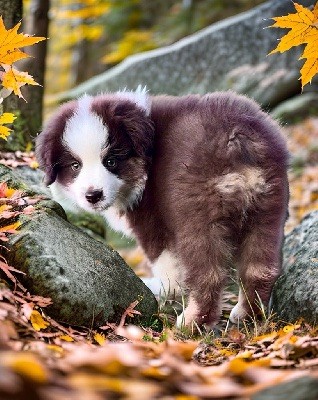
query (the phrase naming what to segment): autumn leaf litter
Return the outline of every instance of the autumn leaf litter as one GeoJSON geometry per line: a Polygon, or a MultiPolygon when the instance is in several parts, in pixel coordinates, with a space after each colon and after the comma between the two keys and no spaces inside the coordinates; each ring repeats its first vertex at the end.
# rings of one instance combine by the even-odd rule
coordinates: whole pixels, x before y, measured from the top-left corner
{"type": "MultiPolygon", "coordinates": [[[[294,325],[268,318],[261,322],[254,321],[239,328],[227,324],[229,304],[235,302],[235,296],[228,293],[224,300],[227,304],[218,335],[206,331],[197,336],[168,326],[161,332],[125,324],[126,316],[134,316],[134,304],[130,305],[118,326],[106,325],[97,330],[64,325],[50,318],[45,311],[51,300],[30,294],[20,281],[21,274],[1,256],[0,261],[0,325],[0,398],[32,398],[57,400],[64,399],[89,399],[96,400],[108,398],[144,399],[159,398],[174,399],[225,398],[246,399],[264,388],[305,375],[311,375],[318,378],[318,329],[300,321],[294,325]]],[[[318,167],[318,118],[310,118],[302,123],[285,129],[293,156],[290,170],[291,196],[290,218],[286,230],[291,230],[309,210],[318,209],[318,189],[317,185],[318,167]]],[[[8,235],[19,229],[19,216],[24,213],[32,213],[39,198],[27,198],[21,192],[0,184],[0,246],[5,246],[8,235]]],[[[7,153],[0,154],[1,163],[14,168],[23,165],[36,166],[33,153],[19,153],[14,156],[7,153]]]]}

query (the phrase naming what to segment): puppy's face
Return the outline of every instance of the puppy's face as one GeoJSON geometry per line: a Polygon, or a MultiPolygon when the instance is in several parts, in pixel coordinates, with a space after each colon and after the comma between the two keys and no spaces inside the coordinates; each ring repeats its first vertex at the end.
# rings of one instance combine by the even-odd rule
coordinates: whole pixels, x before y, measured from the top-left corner
{"type": "Polygon", "coordinates": [[[54,198],[66,208],[71,209],[81,208],[87,211],[102,212],[112,205],[116,205],[120,209],[126,209],[133,206],[141,196],[144,188],[151,157],[153,138],[153,129],[151,121],[147,115],[146,102],[141,103],[131,94],[120,93],[116,95],[107,95],[96,97],[85,96],[77,101],[66,103],[48,123],[37,139],[36,147],[37,157],[42,168],[46,172],[47,183],[51,188],[54,198]]]}

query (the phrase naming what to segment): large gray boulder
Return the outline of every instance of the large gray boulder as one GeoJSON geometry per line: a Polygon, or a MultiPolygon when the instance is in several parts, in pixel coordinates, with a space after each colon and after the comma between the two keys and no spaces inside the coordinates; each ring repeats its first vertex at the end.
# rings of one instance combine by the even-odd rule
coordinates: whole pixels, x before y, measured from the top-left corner
{"type": "MultiPolygon", "coordinates": [[[[216,23],[172,45],[148,52],[129,57],[117,66],[91,79],[62,95],[58,100],[62,101],[77,97],[85,93],[94,94],[102,92],[110,92],[125,88],[135,90],[138,84],[146,85],[152,94],[164,93],[174,95],[179,95],[191,93],[201,93],[231,89],[248,95],[264,105],[272,107],[295,94],[300,93],[299,70],[302,62],[298,61],[300,49],[295,48],[282,54],[275,54],[267,57],[268,53],[276,47],[278,38],[285,33],[280,29],[264,29],[273,23],[270,17],[280,16],[295,12],[293,4],[290,0],[274,0],[265,3],[249,11],[216,23]]],[[[313,0],[303,0],[301,5],[308,6],[312,4],[313,0]]]]}
{"type": "Polygon", "coordinates": [[[279,278],[276,283],[273,290],[273,300],[272,307],[278,318],[285,321],[295,322],[303,317],[309,323],[316,324],[318,320],[318,211],[314,211],[306,216],[301,223],[292,232],[287,235],[283,249],[284,260],[283,263],[283,273],[279,278]]]}
{"type": "Polygon", "coordinates": [[[308,376],[304,376],[293,380],[288,381],[272,386],[262,390],[251,396],[251,400],[292,400],[317,400],[318,396],[318,379],[315,377],[308,376]]]}
{"type": "MultiPolygon", "coordinates": [[[[47,199],[36,204],[36,212],[20,217],[22,225],[18,232],[10,237],[6,258],[9,264],[26,273],[22,281],[31,293],[52,298],[53,304],[47,308],[48,314],[60,321],[76,325],[93,326],[101,326],[108,322],[119,321],[123,313],[133,301],[140,300],[136,308],[142,315],[133,320],[144,325],[150,325],[153,317],[157,312],[157,302],[152,293],[126,264],[119,254],[105,244],[95,240],[68,222],[63,210],[57,203],[47,199]]],[[[21,183],[14,173],[0,164],[0,182],[7,182],[10,186],[23,189],[26,193],[31,194],[25,184],[21,183]]]]}

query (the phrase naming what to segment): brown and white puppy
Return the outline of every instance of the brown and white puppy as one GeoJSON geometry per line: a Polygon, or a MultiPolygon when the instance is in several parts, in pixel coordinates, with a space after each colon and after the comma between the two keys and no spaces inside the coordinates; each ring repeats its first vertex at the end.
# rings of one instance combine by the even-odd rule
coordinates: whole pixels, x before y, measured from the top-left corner
{"type": "Polygon", "coordinates": [[[230,92],[218,92],[203,96],[193,95],[182,97],[160,96],[149,97],[144,89],[134,92],[122,92],[94,97],[86,96],[63,105],[47,123],[36,144],[37,157],[45,173],[55,199],[67,208],[78,208],[104,215],[112,227],[134,235],[152,264],[154,275],[167,291],[182,287],[189,292],[189,305],[178,319],[178,324],[204,323],[213,326],[220,317],[220,297],[232,264],[236,265],[241,286],[238,303],[231,312],[230,319],[234,322],[258,311],[258,301],[268,304],[273,285],[281,270],[281,248],[283,237],[283,228],[287,213],[288,193],[287,169],[288,155],[285,142],[278,125],[251,100],[230,92]]]}

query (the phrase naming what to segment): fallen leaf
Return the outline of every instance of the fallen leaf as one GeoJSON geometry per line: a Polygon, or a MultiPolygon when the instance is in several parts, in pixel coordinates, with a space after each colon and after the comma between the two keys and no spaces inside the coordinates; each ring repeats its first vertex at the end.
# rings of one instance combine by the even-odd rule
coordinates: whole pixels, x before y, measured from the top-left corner
{"type": "Polygon", "coordinates": [[[127,316],[132,317],[134,317],[134,315],[141,315],[141,313],[137,310],[135,310],[135,307],[139,304],[140,300],[135,300],[137,301],[132,302],[124,312],[121,318],[120,322],[118,326],[120,328],[124,326],[127,316]]]}
{"type": "Polygon", "coordinates": [[[288,333],[292,332],[297,329],[301,327],[300,326],[299,324],[297,325],[287,325],[282,328],[284,329],[282,329],[284,333],[288,333]]]}
{"type": "Polygon", "coordinates": [[[30,316],[30,320],[33,327],[36,331],[40,331],[41,329],[45,329],[50,325],[49,322],[45,321],[39,312],[35,310],[33,310],[30,316]]]}
{"type": "Polygon", "coordinates": [[[98,344],[102,346],[106,341],[105,335],[100,333],[95,333],[94,338],[94,339],[98,344]]]}
{"type": "Polygon", "coordinates": [[[74,342],[74,339],[68,335],[62,335],[58,337],[60,338],[60,339],[67,342],[74,342]]]}
{"type": "Polygon", "coordinates": [[[252,361],[245,361],[244,359],[240,358],[234,358],[229,362],[228,366],[228,370],[235,375],[239,376],[244,374],[247,369],[257,367],[266,367],[270,366],[272,360],[268,359],[263,359],[252,361]]]}
{"type": "Polygon", "coordinates": [[[10,368],[14,371],[23,376],[35,382],[42,383],[47,382],[48,378],[48,373],[44,367],[37,358],[32,353],[24,352],[17,353],[11,352],[1,353],[1,359],[0,364],[10,368]]]}

